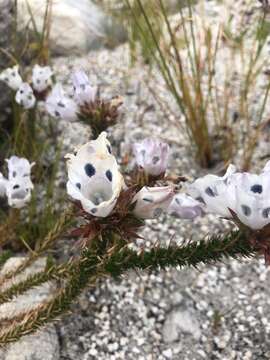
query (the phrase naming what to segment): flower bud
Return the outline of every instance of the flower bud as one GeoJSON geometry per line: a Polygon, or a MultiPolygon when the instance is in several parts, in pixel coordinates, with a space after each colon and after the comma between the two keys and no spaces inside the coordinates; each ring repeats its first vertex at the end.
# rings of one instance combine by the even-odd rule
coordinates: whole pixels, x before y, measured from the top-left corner
{"type": "Polygon", "coordinates": [[[6,191],[9,206],[16,208],[21,208],[25,206],[31,199],[31,192],[34,186],[30,178],[31,177],[17,177],[7,182],[6,191]]]}
{"type": "Polygon", "coordinates": [[[48,66],[46,66],[42,67],[37,64],[33,67],[32,74],[32,82],[34,90],[40,93],[46,90],[52,83],[51,78],[53,74],[52,69],[48,66]]]}
{"type": "Polygon", "coordinates": [[[203,204],[195,200],[191,197],[185,194],[179,194],[175,195],[168,209],[168,214],[183,219],[193,219],[199,216],[202,216],[204,212],[203,209],[203,204]]]}
{"type": "Polygon", "coordinates": [[[1,72],[0,75],[0,81],[2,81],[6,83],[12,90],[17,91],[20,87],[22,85],[23,81],[19,73],[19,67],[20,66],[16,65],[11,68],[8,68],[1,72]]]}
{"type": "Polygon", "coordinates": [[[67,192],[72,198],[79,201],[86,212],[94,216],[101,217],[107,217],[112,211],[115,206],[124,184],[123,178],[118,169],[118,165],[115,158],[111,153],[111,146],[107,139],[107,135],[104,131],[97,139],[89,142],[79,148],[75,154],[69,154],[65,157],[68,159],[67,164],[68,173],[67,192]]]}
{"type": "Polygon", "coordinates": [[[156,176],[158,176],[165,173],[168,164],[169,152],[169,147],[167,144],[155,139],[147,138],[141,142],[135,143],[133,149],[137,165],[144,170],[146,174],[156,176]]]}
{"type": "Polygon", "coordinates": [[[89,79],[87,75],[84,71],[80,70],[81,71],[77,71],[72,75],[72,79],[74,90],[74,95],[73,95],[75,100],[79,105],[83,105],[88,104],[95,101],[95,100],[97,93],[97,88],[92,86],[91,85],[89,79]]]}
{"type": "Polygon", "coordinates": [[[31,170],[35,163],[30,163],[27,159],[23,158],[20,158],[16,156],[12,156],[8,159],[6,159],[6,161],[8,165],[8,178],[9,180],[13,180],[15,178],[21,177],[26,178],[31,176],[31,170]]]}
{"type": "Polygon", "coordinates": [[[77,119],[77,113],[78,109],[76,103],[70,98],[66,96],[63,89],[61,84],[57,84],[53,87],[52,91],[48,97],[46,101],[46,108],[49,114],[54,117],[60,119],[64,119],[72,121],[77,119]]]}
{"type": "Polygon", "coordinates": [[[166,211],[172,200],[174,196],[174,186],[166,186],[164,187],[143,187],[135,196],[132,202],[134,204],[134,208],[133,213],[139,218],[146,219],[150,219],[159,217],[162,213],[166,211]]]}
{"type": "Polygon", "coordinates": [[[24,108],[26,109],[30,109],[34,107],[36,102],[35,95],[34,97],[33,91],[31,87],[28,83],[22,83],[22,84],[18,90],[17,90],[15,98],[16,102],[24,108]]]}

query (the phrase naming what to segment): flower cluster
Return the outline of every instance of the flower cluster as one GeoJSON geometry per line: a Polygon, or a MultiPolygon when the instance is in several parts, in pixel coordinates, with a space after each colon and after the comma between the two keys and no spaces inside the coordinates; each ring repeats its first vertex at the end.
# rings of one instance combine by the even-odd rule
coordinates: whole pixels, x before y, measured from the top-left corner
{"type": "Polygon", "coordinates": [[[13,156],[6,160],[8,167],[8,176],[6,179],[0,172],[0,196],[2,197],[7,196],[9,206],[16,208],[21,208],[25,206],[29,202],[31,198],[31,193],[34,186],[31,180],[31,170],[35,163],[30,164],[28,160],[24,158],[20,158],[16,156],[13,156]]]}
{"type": "Polygon", "coordinates": [[[25,109],[30,109],[34,107],[37,100],[42,94],[48,90],[52,83],[51,76],[52,78],[53,72],[49,66],[39,66],[37,63],[32,70],[32,75],[30,83],[24,82],[20,74],[18,65],[6,69],[0,73],[0,81],[5,82],[15,93],[15,101],[25,109]]]}

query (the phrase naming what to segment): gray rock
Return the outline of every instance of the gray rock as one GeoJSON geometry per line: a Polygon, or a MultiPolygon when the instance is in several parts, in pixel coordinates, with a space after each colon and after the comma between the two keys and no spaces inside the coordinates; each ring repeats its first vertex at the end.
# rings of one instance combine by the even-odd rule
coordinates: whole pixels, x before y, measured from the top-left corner
{"type": "Polygon", "coordinates": [[[171,312],[168,316],[165,322],[163,329],[163,338],[166,343],[171,343],[178,340],[181,334],[188,334],[193,336],[198,341],[201,335],[200,325],[197,319],[193,313],[188,309],[181,308],[171,312]]]}
{"type": "MultiPolygon", "coordinates": [[[[8,345],[6,349],[0,351],[0,360],[55,360],[59,359],[59,347],[58,338],[54,325],[30,335],[26,336],[20,339],[18,342],[8,345]]],[[[24,294],[7,303],[0,305],[0,318],[8,318],[18,314],[21,312],[35,307],[45,300],[50,298],[53,294],[54,286],[52,283],[46,283],[28,291],[24,294]]],[[[28,276],[41,271],[46,267],[46,258],[40,258],[25,271],[6,283],[0,290],[8,289],[11,285],[23,280],[28,276]]],[[[0,274],[0,276],[19,266],[25,258],[21,257],[15,257],[9,259],[5,264],[0,274]]]]}
{"type": "MultiPolygon", "coordinates": [[[[115,38],[112,42],[116,45],[123,40],[123,30],[113,20],[109,15],[104,13],[102,9],[89,0],[63,0],[61,1],[53,1],[51,9],[52,17],[50,35],[50,43],[51,51],[56,55],[65,55],[70,56],[75,54],[80,55],[87,53],[90,49],[97,48],[111,41],[112,33],[115,38]]],[[[36,28],[40,32],[42,32],[43,26],[44,16],[46,9],[46,1],[42,0],[18,0],[18,22],[21,31],[30,25],[30,28],[33,28],[29,11],[28,3],[34,16],[36,28]]]]}

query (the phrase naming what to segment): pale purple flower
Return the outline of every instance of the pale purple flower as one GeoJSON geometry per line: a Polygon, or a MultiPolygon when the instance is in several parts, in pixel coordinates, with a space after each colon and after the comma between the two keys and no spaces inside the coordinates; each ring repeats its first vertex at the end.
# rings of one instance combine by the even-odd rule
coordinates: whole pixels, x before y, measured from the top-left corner
{"type": "Polygon", "coordinates": [[[148,138],[141,142],[135,143],[133,147],[136,162],[138,166],[144,170],[147,174],[155,176],[165,173],[168,164],[169,152],[169,147],[167,144],[160,141],[156,139],[148,138]]]}
{"type": "Polygon", "coordinates": [[[198,201],[195,200],[191,197],[185,194],[180,193],[182,194],[176,194],[173,199],[169,207],[167,212],[171,215],[182,219],[193,219],[204,214],[204,205],[198,201]]]}
{"type": "Polygon", "coordinates": [[[93,140],[80,147],[75,154],[69,154],[65,157],[68,159],[67,164],[68,173],[67,192],[74,199],[80,201],[83,208],[87,213],[97,217],[106,217],[111,213],[115,206],[121,191],[124,185],[123,177],[119,171],[115,157],[111,153],[111,147],[107,138],[107,134],[103,131],[96,140],[93,140]]]}
{"type": "Polygon", "coordinates": [[[134,204],[134,208],[133,213],[139,218],[146,219],[150,219],[159,217],[163,212],[166,212],[174,196],[174,186],[166,186],[162,187],[144,187],[137,193],[133,199],[132,203],[134,204]]]}
{"type": "Polygon", "coordinates": [[[41,66],[37,64],[33,67],[32,74],[32,82],[34,90],[38,92],[42,92],[46,90],[52,83],[51,76],[52,78],[53,72],[50,66],[41,66]]]}
{"type": "Polygon", "coordinates": [[[74,91],[73,95],[76,102],[80,105],[82,105],[90,103],[95,101],[97,93],[97,87],[92,86],[87,75],[83,70],[79,70],[72,74],[72,79],[74,91]]]}
{"type": "Polygon", "coordinates": [[[20,87],[22,85],[23,81],[19,73],[19,66],[17,65],[14,66],[6,69],[0,73],[0,81],[2,81],[6,83],[12,90],[17,91],[20,87]]]}
{"type": "Polygon", "coordinates": [[[74,100],[66,96],[61,84],[57,83],[53,88],[52,91],[48,97],[46,101],[46,108],[49,114],[54,117],[60,119],[64,119],[72,121],[77,119],[77,115],[78,109],[77,105],[74,100]]]}
{"type": "Polygon", "coordinates": [[[16,102],[20,105],[25,109],[30,109],[34,107],[36,102],[36,101],[35,97],[33,93],[33,89],[31,87],[28,83],[22,83],[22,84],[18,90],[17,90],[15,98],[16,102]]]}
{"type": "Polygon", "coordinates": [[[30,163],[27,159],[18,157],[16,156],[12,156],[8,159],[6,159],[6,161],[8,165],[8,178],[9,180],[13,180],[15,178],[22,177],[26,178],[31,176],[31,170],[35,163],[30,163]]]}

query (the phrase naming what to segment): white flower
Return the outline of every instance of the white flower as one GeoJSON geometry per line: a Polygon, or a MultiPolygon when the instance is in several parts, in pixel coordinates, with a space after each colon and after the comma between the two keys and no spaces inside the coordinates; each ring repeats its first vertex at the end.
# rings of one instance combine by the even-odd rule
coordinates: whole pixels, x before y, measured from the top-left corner
{"type": "Polygon", "coordinates": [[[236,173],[236,169],[234,165],[230,165],[227,170],[225,175],[222,177],[215,176],[210,174],[198,179],[192,184],[188,187],[188,192],[190,196],[206,205],[206,210],[210,212],[215,213],[223,217],[231,217],[231,213],[229,209],[235,209],[235,194],[233,190],[232,175],[236,173]]]}
{"type": "Polygon", "coordinates": [[[95,100],[97,93],[97,87],[93,87],[90,83],[89,79],[87,75],[84,71],[80,70],[81,71],[77,71],[72,75],[72,79],[74,90],[74,95],[73,95],[76,102],[80,105],[82,105],[93,102],[95,100]]]}
{"type": "Polygon", "coordinates": [[[8,200],[9,207],[10,206],[16,208],[21,208],[23,207],[30,201],[31,197],[31,192],[33,188],[33,184],[30,178],[31,177],[18,177],[8,181],[6,187],[6,193],[8,200]]]}
{"type": "Polygon", "coordinates": [[[30,177],[31,175],[31,169],[36,163],[30,163],[26,158],[20,158],[16,156],[13,156],[6,160],[8,167],[8,179],[5,183],[6,189],[6,195],[8,199],[8,204],[13,207],[17,208],[21,208],[29,202],[31,198],[31,192],[34,187],[30,177]]]}
{"type": "Polygon", "coordinates": [[[22,83],[22,84],[16,93],[15,99],[17,103],[26,109],[34,108],[36,101],[35,97],[33,93],[33,89],[31,87],[28,83],[22,83]]]}
{"type": "Polygon", "coordinates": [[[6,159],[6,161],[8,165],[8,180],[12,180],[19,177],[22,178],[30,178],[31,174],[31,170],[35,163],[30,163],[27,159],[23,158],[20,158],[16,156],[13,156],[8,159],[6,159]]]}
{"type": "Polygon", "coordinates": [[[74,120],[77,118],[77,114],[78,110],[76,103],[70,98],[66,96],[63,89],[61,84],[57,84],[53,87],[52,91],[48,97],[46,101],[46,108],[49,114],[54,117],[69,120],[74,120]]]}
{"type": "Polygon", "coordinates": [[[146,219],[150,219],[159,217],[163,212],[167,211],[168,207],[173,199],[174,193],[174,186],[167,186],[163,187],[144,187],[137,193],[133,199],[134,207],[133,213],[139,218],[146,219]]]}
{"type": "Polygon", "coordinates": [[[260,175],[245,173],[236,175],[234,179],[234,192],[236,200],[235,207],[231,209],[234,211],[241,222],[250,228],[256,230],[263,228],[266,225],[270,223],[270,171],[263,171],[260,175]]]}
{"type": "Polygon", "coordinates": [[[0,197],[4,197],[6,194],[6,189],[8,180],[1,174],[3,173],[0,173],[0,197]]]}
{"type": "Polygon", "coordinates": [[[150,175],[157,176],[165,172],[168,164],[169,152],[169,147],[167,144],[160,141],[156,139],[148,138],[141,142],[135,143],[133,149],[137,165],[142,168],[143,168],[146,173],[150,175]]]}
{"type": "Polygon", "coordinates": [[[199,216],[202,216],[204,212],[203,209],[204,205],[198,201],[195,200],[191,197],[185,194],[179,194],[175,195],[168,209],[168,213],[173,216],[184,219],[193,219],[199,216]]]}
{"type": "Polygon", "coordinates": [[[74,199],[80,201],[83,208],[89,214],[99,217],[107,217],[112,211],[115,206],[120,193],[124,184],[123,178],[118,169],[118,165],[115,158],[111,153],[110,143],[107,139],[107,134],[103,131],[96,140],[91,141],[80,147],[75,154],[69,154],[65,157],[68,159],[67,164],[68,172],[67,193],[74,199]]]}
{"type": "Polygon", "coordinates": [[[14,66],[6,69],[0,73],[0,81],[2,81],[6,83],[12,90],[17,91],[20,87],[22,85],[23,81],[19,73],[19,66],[17,65],[14,66]]]}
{"type": "Polygon", "coordinates": [[[38,92],[42,92],[48,88],[52,83],[51,78],[53,74],[52,69],[48,66],[40,66],[37,64],[33,67],[32,74],[32,82],[34,90],[38,92]]]}

